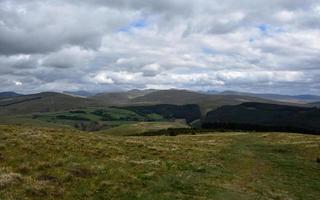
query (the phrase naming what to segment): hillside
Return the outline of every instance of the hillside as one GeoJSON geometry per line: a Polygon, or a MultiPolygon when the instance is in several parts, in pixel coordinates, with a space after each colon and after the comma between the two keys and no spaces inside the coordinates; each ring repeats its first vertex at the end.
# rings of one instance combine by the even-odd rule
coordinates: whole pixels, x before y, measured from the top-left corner
{"type": "Polygon", "coordinates": [[[22,96],[22,94],[20,94],[13,92],[0,92],[0,101],[2,99],[11,98],[15,97],[22,96]]]}
{"type": "Polygon", "coordinates": [[[90,97],[90,99],[94,99],[94,100],[102,102],[106,105],[112,106],[121,105],[126,105],[131,104],[132,99],[146,95],[155,91],[156,90],[128,90],[130,91],[118,92],[114,92],[100,93],[90,97]]]}
{"type": "Polygon", "coordinates": [[[82,97],[90,97],[95,95],[98,93],[86,91],[64,91],[61,93],[73,96],[82,97]]]}
{"type": "Polygon", "coordinates": [[[13,98],[8,99],[4,99],[0,101],[0,115],[8,115],[27,114],[41,112],[50,112],[66,110],[74,109],[79,108],[84,108],[90,106],[96,106],[100,105],[98,102],[88,99],[77,97],[75,97],[63,94],[50,92],[40,93],[36,94],[20,96],[13,98]]]}
{"type": "Polygon", "coordinates": [[[173,104],[177,105],[192,104],[198,104],[200,107],[203,113],[205,113],[211,110],[224,105],[235,105],[240,104],[246,102],[250,102],[273,103],[277,103],[281,104],[281,102],[278,102],[261,98],[248,96],[232,95],[212,95],[200,93],[184,90],[161,90],[139,97],[132,100],[132,103],[149,104],[173,104]]]}
{"type": "Polygon", "coordinates": [[[62,128],[57,129],[22,126],[0,126],[0,157],[1,161],[0,176],[0,199],[25,199],[36,200],[59,199],[63,200],[72,199],[137,199],[141,200],[154,199],[240,199],[305,199],[316,200],[320,195],[319,149],[320,137],[309,135],[270,133],[266,134],[256,133],[214,133],[203,135],[168,137],[116,137],[100,134],[88,133],[62,128]]]}
{"type": "Polygon", "coordinates": [[[320,96],[314,95],[289,95],[271,94],[267,94],[249,93],[232,91],[225,91],[219,94],[224,95],[235,95],[248,96],[262,98],[277,101],[289,102],[294,103],[309,103],[313,102],[320,101],[320,96]]]}
{"type": "MultiPolygon", "coordinates": [[[[92,107],[127,106],[136,106],[149,105],[166,104],[179,105],[194,104],[199,105],[203,115],[213,109],[226,105],[237,105],[246,102],[254,102],[267,103],[291,105],[308,106],[304,104],[298,104],[287,102],[280,102],[251,96],[231,95],[212,95],[184,90],[132,90],[124,92],[102,93],[85,98],[79,96],[75,93],[70,95],[68,94],[55,93],[51,92],[46,92],[35,94],[19,96],[18,94],[10,93],[5,96],[12,96],[9,98],[0,99],[0,115],[13,114],[28,114],[36,112],[47,112],[60,111],[81,108],[92,107]]],[[[81,93],[85,95],[89,93],[81,93]]]]}
{"type": "Polygon", "coordinates": [[[176,121],[174,122],[143,122],[127,124],[123,124],[119,126],[105,130],[99,131],[99,133],[104,134],[116,136],[137,136],[147,132],[154,131],[165,130],[171,128],[179,129],[180,128],[189,128],[189,126],[184,122],[180,121],[176,121]]]}
{"type": "Polygon", "coordinates": [[[257,130],[265,128],[268,130],[273,129],[271,130],[295,131],[307,133],[308,132],[316,133],[320,133],[320,109],[313,108],[299,107],[290,106],[282,105],[268,104],[258,103],[242,103],[244,104],[233,106],[224,106],[217,109],[208,113],[205,120],[204,124],[206,128],[214,128],[215,126],[219,126],[220,123],[223,128],[224,124],[227,128],[234,126],[236,128],[240,128],[257,130]]]}
{"type": "Polygon", "coordinates": [[[171,120],[180,119],[185,119],[187,123],[190,123],[201,118],[201,114],[199,106],[194,104],[182,105],[181,105],[160,104],[157,105],[141,106],[135,106],[121,107],[124,109],[132,111],[140,115],[145,116],[152,115],[156,114],[162,116],[166,119],[173,119],[171,120]]]}

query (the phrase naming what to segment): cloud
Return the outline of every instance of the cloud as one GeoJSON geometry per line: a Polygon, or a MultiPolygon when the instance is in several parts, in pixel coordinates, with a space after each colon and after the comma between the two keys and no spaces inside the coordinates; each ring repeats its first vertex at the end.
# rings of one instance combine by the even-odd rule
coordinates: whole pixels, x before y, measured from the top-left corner
{"type": "Polygon", "coordinates": [[[94,52],[90,50],[82,49],[76,46],[77,47],[72,47],[61,49],[60,51],[51,53],[44,57],[41,61],[41,65],[46,66],[58,68],[64,68],[77,67],[86,66],[88,65],[90,61],[94,56],[94,52]]]}
{"type": "Polygon", "coordinates": [[[109,0],[59,0],[55,1],[45,0],[2,0],[0,4],[0,74],[1,90],[14,90],[24,92],[51,90],[59,91],[66,88],[74,90],[86,88],[98,91],[139,88],[179,88],[200,90],[231,89],[260,92],[271,91],[282,93],[320,93],[320,58],[320,4],[318,0],[278,0],[274,1],[230,0],[221,1],[211,0],[165,0],[161,1],[109,0]]]}
{"type": "Polygon", "coordinates": [[[143,66],[141,70],[143,71],[144,76],[154,76],[160,72],[161,68],[161,66],[159,64],[155,63],[151,64],[150,64],[143,66]]]}

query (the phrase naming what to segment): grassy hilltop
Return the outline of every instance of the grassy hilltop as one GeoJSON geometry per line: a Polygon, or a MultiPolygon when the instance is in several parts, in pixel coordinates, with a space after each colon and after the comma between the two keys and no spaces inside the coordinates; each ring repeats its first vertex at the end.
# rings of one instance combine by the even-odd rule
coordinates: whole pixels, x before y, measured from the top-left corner
{"type": "Polygon", "coordinates": [[[320,137],[311,135],[290,134],[282,133],[212,133],[204,135],[165,137],[117,137],[94,133],[89,133],[66,128],[39,128],[28,126],[0,125],[0,199],[317,199],[320,195],[320,137]]]}

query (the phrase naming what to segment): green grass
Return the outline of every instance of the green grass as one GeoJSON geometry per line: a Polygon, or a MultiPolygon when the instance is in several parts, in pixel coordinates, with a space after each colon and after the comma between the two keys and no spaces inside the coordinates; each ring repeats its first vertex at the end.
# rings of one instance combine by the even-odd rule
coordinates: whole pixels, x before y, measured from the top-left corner
{"type": "Polygon", "coordinates": [[[167,137],[163,136],[157,137],[118,137],[95,133],[87,133],[65,128],[45,128],[29,126],[0,125],[0,199],[129,199],[319,199],[320,193],[320,163],[316,161],[320,156],[320,136],[281,133],[213,133],[205,135],[167,137]]]}
{"type": "Polygon", "coordinates": [[[177,122],[142,122],[130,124],[123,124],[119,126],[109,129],[98,132],[100,133],[109,135],[120,136],[141,135],[141,134],[149,131],[153,131],[162,130],[170,128],[188,128],[188,127],[185,122],[179,121],[175,121],[177,122]]]}
{"type": "Polygon", "coordinates": [[[167,121],[161,116],[157,114],[153,114],[142,116],[134,112],[128,110],[116,108],[87,108],[85,109],[78,109],[67,111],[55,112],[39,113],[26,115],[6,116],[0,116],[0,124],[6,125],[7,124],[16,124],[20,125],[25,124],[39,126],[39,125],[47,127],[60,127],[67,126],[89,131],[98,130],[105,130],[116,127],[122,125],[133,124],[138,122],[149,121],[154,121],[163,122],[167,121]],[[81,126],[82,123],[85,126],[81,126]]]}

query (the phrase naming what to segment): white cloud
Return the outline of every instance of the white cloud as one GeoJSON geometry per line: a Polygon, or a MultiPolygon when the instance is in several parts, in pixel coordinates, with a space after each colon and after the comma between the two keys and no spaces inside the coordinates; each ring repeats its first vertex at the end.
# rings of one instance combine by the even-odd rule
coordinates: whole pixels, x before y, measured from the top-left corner
{"type": "Polygon", "coordinates": [[[107,84],[111,84],[115,82],[110,78],[108,77],[107,73],[103,72],[102,72],[100,73],[99,73],[92,78],[92,80],[96,83],[107,84]]]}
{"type": "Polygon", "coordinates": [[[22,82],[18,81],[14,81],[15,85],[17,86],[21,86],[22,84],[22,82]]]}
{"type": "Polygon", "coordinates": [[[318,0],[280,0],[274,1],[228,0],[222,1],[210,0],[191,0],[135,1],[131,0],[105,1],[98,0],[86,1],[59,0],[55,1],[45,0],[23,0],[15,1],[5,0],[0,2],[0,78],[2,90],[32,91],[37,90],[59,90],[64,87],[98,89],[158,88],[223,89],[242,89],[262,92],[271,85],[279,91],[290,93],[320,92],[320,67],[320,16],[318,0]],[[11,80],[19,80],[23,85],[13,84],[11,80]]]}
{"type": "Polygon", "coordinates": [[[141,69],[144,75],[147,76],[154,76],[160,72],[161,68],[160,64],[154,63],[153,64],[149,64],[142,67],[141,69]]]}

